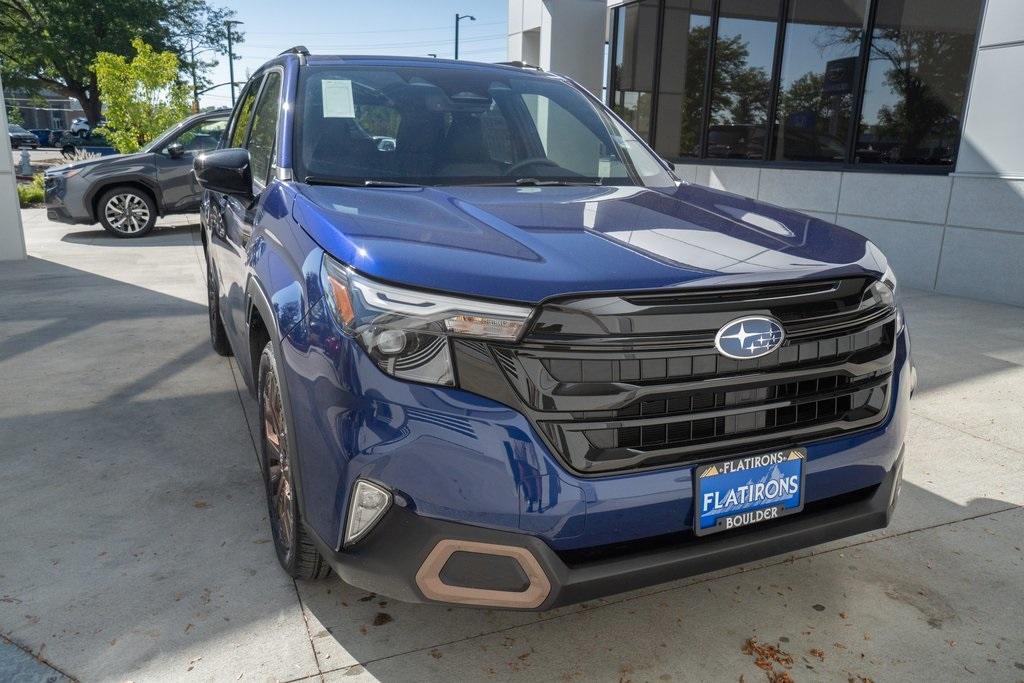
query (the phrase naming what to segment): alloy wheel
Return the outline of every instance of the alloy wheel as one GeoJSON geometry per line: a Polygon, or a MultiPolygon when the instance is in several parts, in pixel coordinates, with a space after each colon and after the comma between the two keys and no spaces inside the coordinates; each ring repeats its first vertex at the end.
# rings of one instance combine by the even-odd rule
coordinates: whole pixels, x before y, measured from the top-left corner
{"type": "Polygon", "coordinates": [[[118,232],[125,234],[134,234],[144,229],[150,220],[150,211],[145,201],[137,195],[129,193],[112,195],[104,207],[104,215],[109,225],[118,232]]]}
{"type": "Polygon", "coordinates": [[[286,427],[280,390],[276,373],[271,372],[266,375],[262,397],[263,409],[263,431],[266,472],[269,502],[276,539],[286,560],[290,559],[294,551],[294,489],[292,484],[286,427]]]}

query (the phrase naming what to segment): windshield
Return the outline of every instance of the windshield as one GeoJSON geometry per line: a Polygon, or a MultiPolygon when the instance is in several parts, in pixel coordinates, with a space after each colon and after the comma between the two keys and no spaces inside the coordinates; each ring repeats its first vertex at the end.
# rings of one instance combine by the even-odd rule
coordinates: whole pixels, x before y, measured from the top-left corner
{"type": "Polygon", "coordinates": [[[183,122],[178,122],[167,128],[145,145],[139,151],[144,153],[157,151],[157,149],[163,145],[166,137],[183,126],[183,122]]]}
{"type": "Polygon", "coordinates": [[[28,131],[23,128],[19,125],[15,124],[8,124],[9,132],[12,133],[28,133],[28,131]]]}
{"type": "Polygon", "coordinates": [[[630,131],[572,86],[555,78],[491,68],[478,69],[423,66],[318,66],[304,69],[300,80],[295,131],[294,168],[297,178],[312,182],[349,184],[398,183],[435,185],[498,184],[584,184],[674,186],[673,177],[630,131]]]}

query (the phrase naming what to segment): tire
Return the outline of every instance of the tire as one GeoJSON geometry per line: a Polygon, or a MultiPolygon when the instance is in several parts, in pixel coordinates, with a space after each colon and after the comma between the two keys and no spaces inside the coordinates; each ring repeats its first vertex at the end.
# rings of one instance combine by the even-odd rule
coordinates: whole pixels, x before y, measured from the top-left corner
{"type": "Polygon", "coordinates": [[[321,579],[330,575],[330,568],[315,546],[301,519],[293,476],[294,457],[288,436],[276,359],[273,350],[272,342],[268,342],[261,353],[258,374],[258,388],[260,431],[260,461],[267,499],[268,511],[275,549],[282,568],[294,579],[321,579]]]}
{"type": "Polygon", "coordinates": [[[211,256],[207,252],[207,269],[208,314],[211,345],[217,354],[223,356],[231,356],[233,353],[228,340],[219,308],[219,287],[214,270],[211,256]]]}
{"type": "Polygon", "coordinates": [[[135,238],[143,236],[153,229],[157,216],[155,203],[149,194],[134,187],[121,186],[105,191],[97,204],[97,210],[101,224],[110,233],[121,238],[135,238]]]}

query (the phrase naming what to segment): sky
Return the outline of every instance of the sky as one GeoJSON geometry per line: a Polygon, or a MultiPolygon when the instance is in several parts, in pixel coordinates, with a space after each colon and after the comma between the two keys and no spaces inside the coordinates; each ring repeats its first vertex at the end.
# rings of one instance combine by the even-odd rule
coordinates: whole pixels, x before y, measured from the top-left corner
{"type": "MultiPolygon", "coordinates": [[[[236,19],[246,22],[238,28],[245,33],[244,42],[235,48],[235,81],[243,81],[264,62],[294,45],[305,45],[311,53],[334,54],[380,54],[424,56],[435,52],[439,58],[452,58],[454,45],[454,18],[456,13],[474,15],[475,21],[463,20],[460,25],[460,58],[487,62],[504,61],[507,56],[507,0],[234,0],[212,0],[213,4],[229,6],[236,11],[236,19]]],[[[199,96],[202,106],[230,106],[230,91],[226,85],[199,96]]],[[[208,74],[213,84],[229,82],[227,57],[218,57],[220,63],[208,74]]]]}

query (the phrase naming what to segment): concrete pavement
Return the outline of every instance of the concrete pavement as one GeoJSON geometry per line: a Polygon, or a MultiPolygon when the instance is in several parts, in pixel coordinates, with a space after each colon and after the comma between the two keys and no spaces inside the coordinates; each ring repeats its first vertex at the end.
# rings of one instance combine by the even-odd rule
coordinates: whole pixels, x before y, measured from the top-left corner
{"type": "Polygon", "coordinates": [[[1024,489],[1024,413],[1018,395],[1024,376],[1024,310],[917,292],[904,293],[921,383],[914,405],[904,495],[892,528],[804,552],[537,615],[398,604],[331,581],[295,584],[279,571],[274,556],[249,427],[253,407],[231,362],[208,348],[202,256],[193,216],[166,221],[142,240],[115,240],[98,228],[50,224],[41,210],[23,213],[31,260],[0,265],[0,599],[0,670],[7,652],[40,656],[61,673],[82,680],[739,680],[767,680],[747,640],[777,646],[793,657],[792,667],[761,661],[800,680],[1024,680],[1024,489]]]}

